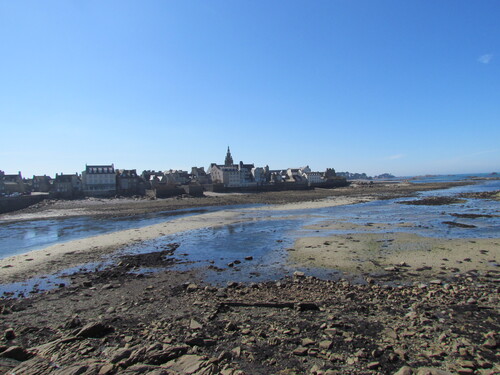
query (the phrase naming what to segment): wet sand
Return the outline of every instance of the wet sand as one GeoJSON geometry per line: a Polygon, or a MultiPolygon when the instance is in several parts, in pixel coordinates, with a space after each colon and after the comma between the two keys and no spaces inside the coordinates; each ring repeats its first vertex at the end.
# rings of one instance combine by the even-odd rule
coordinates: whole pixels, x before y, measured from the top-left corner
{"type": "MultiPolygon", "coordinates": [[[[245,216],[246,212],[255,210],[254,208],[225,211],[195,215],[145,227],[120,231],[57,244],[38,250],[6,258],[0,260],[0,284],[18,281],[40,275],[52,273],[81,264],[100,260],[104,255],[112,253],[129,245],[135,244],[163,236],[191,230],[228,225],[256,219],[245,216]]],[[[319,208],[358,203],[367,199],[337,197],[333,199],[325,199],[312,202],[302,202],[295,204],[289,204],[269,206],[262,208],[266,210],[289,210],[319,208]]]]}
{"type": "Polygon", "coordinates": [[[353,274],[360,273],[367,275],[383,275],[391,279],[421,280],[436,277],[448,278],[457,273],[464,273],[472,271],[485,272],[499,270],[500,254],[500,238],[488,239],[452,239],[430,238],[408,233],[387,233],[355,233],[323,237],[319,236],[298,239],[290,253],[290,262],[297,266],[301,266],[321,268],[330,268],[353,274]]]}
{"type": "Polygon", "coordinates": [[[238,213],[227,211],[196,215],[145,227],[120,231],[57,244],[38,250],[6,258],[0,260],[0,284],[18,281],[40,275],[52,273],[84,263],[100,260],[105,255],[130,245],[135,244],[166,235],[207,227],[225,225],[243,220],[237,219],[238,213]]]}

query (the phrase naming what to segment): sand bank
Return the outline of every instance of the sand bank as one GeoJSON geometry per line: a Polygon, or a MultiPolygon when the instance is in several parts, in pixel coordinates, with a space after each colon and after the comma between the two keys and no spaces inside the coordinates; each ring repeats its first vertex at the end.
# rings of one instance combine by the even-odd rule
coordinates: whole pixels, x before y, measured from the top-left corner
{"type": "Polygon", "coordinates": [[[356,233],[321,237],[299,238],[290,252],[290,261],[294,264],[304,266],[330,268],[350,273],[385,273],[396,274],[404,278],[421,277],[450,276],[459,272],[467,272],[472,270],[483,271],[500,271],[498,264],[500,252],[500,239],[452,239],[430,238],[408,233],[356,233]]]}
{"type": "Polygon", "coordinates": [[[252,208],[247,210],[272,211],[289,211],[296,210],[315,209],[338,206],[354,204],[363,203],[375,200],[376,197],[369,196],[361,197],[332,197],[313,201],[299,202],[272,205],[261,207],[252,208]]]}
{"type": "Polygon", "coordinates": [[[39,275],[48,274],[81,264],[100,260],[105,255],[130,245],[167,235],[201,228],[232,224],[243,221],[255,220],[255,218],[245,215],[256,210],[265,210],[286,211],[327,207],[364,202],[374,198],[337,197],[333,199],[323,199],[316,201],[292,203],[254,208],[218,212],[195,215],[141,228],[125,230],[86,238],[53,245],[45,248],[27,253],[6,258],[0,260],[0,283],[5,283],[17,281],[39,275]]]}
{"type": "Polygon", "coordinates": [[[234,211],[218,211],[220,212],[202,214],[178,219],[141,228],[120,231],[57,244],[38,250],[23,254],[0,259],[0,283],[5,283],[17,281],[38,275],[47,274],[80,264],[99,260],[102,256],[127,246],[159,237],[185,231],[234,223],[246,220],[239,217],[239,213],[234,211]]]}

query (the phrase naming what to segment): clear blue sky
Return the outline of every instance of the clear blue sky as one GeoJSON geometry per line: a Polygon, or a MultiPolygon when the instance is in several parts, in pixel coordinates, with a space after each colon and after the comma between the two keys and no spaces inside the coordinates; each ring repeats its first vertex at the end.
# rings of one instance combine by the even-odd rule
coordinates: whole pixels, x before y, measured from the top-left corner
{"type": "Polygon", "coordinates": [[[87,164],[113,164],[120,169],[183,169],[223,162],[228,144],[235,160],[275,169],[308,165],[315,171],[331,167],[339,171],[364,172],[373,175],[388,172],[398,175],[500,171],[500,1],[420,0],[237,1],[166,1],[81,1],[0,1],[0,169],[12,174],[19,170],[25,175],[81,172],[87,164]]]}

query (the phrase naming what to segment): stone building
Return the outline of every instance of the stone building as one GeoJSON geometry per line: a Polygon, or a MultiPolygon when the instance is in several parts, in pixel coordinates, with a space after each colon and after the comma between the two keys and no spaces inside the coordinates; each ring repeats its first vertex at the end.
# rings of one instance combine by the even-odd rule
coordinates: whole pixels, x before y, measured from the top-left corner
{"type": "Polygon", "coordinates": [[[0,193],[8,195],[13,194],[24,194],[28,191],[26,185],[23,180],[21,173],[22,172],[18,172],[18,174],[6,174],[2,171],[0,171],[0,193]]]}
{"type": "Polygon", "coordinates": [[[53,184],[53,189],[52,193],[55,197],[60,198],[72,199],[73,198],[79,197],[83,194],[82,187],[82,181],[80,177],[77,173],[73,174],[62,174],[56,174],[53,184]]]}
{"type": "Polygon", "coordinates": [[[135,169],[130,170],[122,169],[118,169],[116,172],[117,193],[121,195],[145,195],[145,183],[142,177],[138,175],[135,169]]]}
{"type": "Polygon", "coordinates": [[[46,175],[42,176],[35,176],[34,174],[32,181],[32,191],[37,192],[49,192],[51,191],[53,182],[51,177],[46,175]]]}

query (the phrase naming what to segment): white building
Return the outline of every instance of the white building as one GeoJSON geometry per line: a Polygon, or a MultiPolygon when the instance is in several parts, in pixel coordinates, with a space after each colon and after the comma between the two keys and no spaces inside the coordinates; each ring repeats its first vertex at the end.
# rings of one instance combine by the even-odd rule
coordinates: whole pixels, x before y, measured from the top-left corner
{"type": "Polygon", "coordinates": [[[254,177],[254,164],[244,164],[241,160],[239,164],[234,164],[232,156],[229,147],[228,148],[224,165],[219,165],[213,162],[209,168],[209,172],[213,184],[221,183],[226,187],[245,187],[256,186],[257,184],[254,177]]]}
{"type": "Polygon", "coordinates": [[[213,183],[221,183],[225,185],[223,186],[230,187],[237,187],[241,186],[240,176],[240,172],[237,166],[228,166],[213,164],[211,164],[209,170],[211,177],[213,183]]]}
{"type": "Polygon", "coordinates": [[[82,172],[82,183],[84,194],[88,196],[110,196],[116,194],[116,174],[113,163],[110,165],[86,165],[86,170],[82,172]]]}
{"type": "Polygon", "coordinates": [[[323,175],[321,172],[306,172],[308,173],[303,173],[302,176],[308,180],[309,184],[318,184],[324,182],[323,175]]]}

